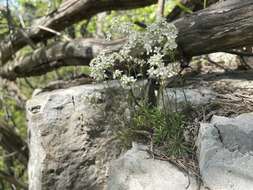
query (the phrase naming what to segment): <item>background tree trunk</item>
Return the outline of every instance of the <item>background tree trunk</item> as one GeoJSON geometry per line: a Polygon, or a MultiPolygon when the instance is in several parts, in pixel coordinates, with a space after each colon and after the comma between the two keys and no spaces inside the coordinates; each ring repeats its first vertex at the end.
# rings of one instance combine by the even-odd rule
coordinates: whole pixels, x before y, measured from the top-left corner
{"type": "MultiPolygon", "coordinates": [[[[189,57],[220,51],[225,51],[230,49],[253,44],[253,39],[252,35],[249,35],[253,28],[253,1],[249,0],[239,1],[241,0],[229,0],[231,1],[220,2],[210,7],[179,19],[173,22],[179,30],[177,41],[186,56],[189,57]]],[[[19,77],[34,76],[44,74],[56,68],[73,65],[88,65],[91,59],[101,50],[107,48],[116,51],[120,48],[124,40],[120,40],[113,42],[106,42],[102,40],[94,39],[88,39],[86,40],[75,40],[65,43],[61,42],[52,46],[40,49],[26,56],[18,62],[5,65],[0,71],[0,76],[13,80],[19,77]],[[55,52],[59,52],[56,55],[55,52]]]]}
{"type": "Polygon", "coordinates": [[[174,22],[179,31],[177,41],[183,49],[184,52],[189,56],[194,56],[214,52],[221,51],[253,44],[253,36],[249,34],[252,32],[253,28],[253,1],[249,0],[239,1],[241,0],[230,0],[228,1],[224,1],[216,4],[207,9],[196,12],[189,16],[184,17],[174,22]]]}

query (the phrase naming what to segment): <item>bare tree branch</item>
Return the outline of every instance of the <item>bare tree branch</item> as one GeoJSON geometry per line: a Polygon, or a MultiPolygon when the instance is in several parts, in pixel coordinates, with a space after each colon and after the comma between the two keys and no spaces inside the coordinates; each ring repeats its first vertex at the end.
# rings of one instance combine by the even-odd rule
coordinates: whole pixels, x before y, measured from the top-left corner
{"type": "Polygon", "coordinates": [[[14,129],[9,126],[4,121],[0,120],[0,144],[7,153],[11,154],[13,153],[18,160],[25,166],[27,166],[28,160],[28,147],[26,143],[24,141],[14,130],[14,129]]]}
{"type": "Polygon", "coordinates": [[[16,179],[15,176],[10,175],[3,171],[0,171],[0,178],[1,178],[6,181],[10,184],[22,189],[27,190],[28,190],[28,185],[21,182],[16,179]]]}
{"type": "MultiPolygon", "coordinates": [[[[177,41],[185,56],[189,57],[220,51],[226,51],[226,50],[253,44],[253,39],[252,35],[248,35],[253,29],[253,10],[253,1],[249,0],[239,1],[241,0],[232,0],[228,1],[222,2],[188,16],[179,19],[174,22],[179,31],[177,41]]],[[[4,67],[0,68],[0,76],[13,80],[19,77],[24,77],[40,75],[63,66],[78,65],[88,65],[91,59],[99,53],[103,49],[108,48],[112,51],[118,50],[124,41],[107,42],[96,39],[90,39],[80,40],[81,39],[68,42],[60,42],[48,47],[37,50],[21,59],[15,62],[6,64],[4,67]]]]}
{"type": "MultiPolygon", "coordinates": [[[[87,0],[66,0],[61,4],[59,8],[48,15],[39,19],[34,21],[33,25],[26,31],[27,36],[31,39],[33,43],[36,43],[54,36],[52,33],[42,29],[37,26],[42,26],[59,32],[69,26],[82,20],[87,19],[98,13],[110,10],[123,10],[137,8],[147,6],[153,4],[157,2],[157,0],[105,0],[101,1],[87,0]]],[[[27,39],[22,35],[20,31],[17,31],[16,33],[9,36],[4,39],[0,44],[0,58],[1,62],[0,65],[6,63],[11,57],[15,53],[22,48],[27,45],[27,39]]]]}
{"type": "Polygon", "coordinates": [[[23,109],[25,107],[25,103],[27,99],[27,98],[21,91],[18,86],[15,82],[4,79],[3,80],[0,76],[0,87],[2,90],[6,90],[6,92],[10,97],[16,101],[17,105],[20,109],[23,109]]]}
{"type": "Polygon", "coordinates": [[[56,43],[52,46],[39,49],[14,62],[5,65],[1,68],[0,66],[0,76],[10,80],[14,80],[18,77],[27,77],[41,75],[58,68],[64,66],[89,65],[90,61],[101,51],[105,49],[109,51],[115,51],[119,50],[125,40],[126,39],[115,40],[117,41],[109,42],[104,40],[94,39],[79,39],[68,42],[62,42],[56,43]]]}

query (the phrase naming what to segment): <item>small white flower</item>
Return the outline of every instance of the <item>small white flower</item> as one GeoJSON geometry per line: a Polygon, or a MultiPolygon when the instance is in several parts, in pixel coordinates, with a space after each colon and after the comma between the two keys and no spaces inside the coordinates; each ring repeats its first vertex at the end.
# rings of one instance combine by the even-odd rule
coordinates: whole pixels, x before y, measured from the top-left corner
{"type": "Polygon", "coordinates": [[[150,65],[151,66],[158,66],[162,64],[163,62],[163,55],[159,53],[153,55],[149,58],[148,62],[150,65]]]}
{"type": "Polygon", "coordinates": [[[152,51],[152,47],[151,44],[152,44],[150,40],[149,43],[145,43],[144,46],[145,50],[146,50],[148,56],[152,51]]]}
{"type": "Polygon", "coordinates": [[[106,40],[109,41],[112,39],[112,34],[109,32],[107,32],[106,35],[106,40]]]}
{"type": "MultiPolygon", "coordinates": [[[[145,32],[133,31],[133,24],[119,21],[121,20],[115,20],[112,25],[112,31],[121,35],[128,37],[128,40],[118,52],[112,53],[107,53],[103,52],[98,55],[90,64],[91,70],[91,75],[94,79],[99,80],[104,80],[110,77],[114,79],[120,79],[121,83],[123,87],[128,87],[135,83],[136,79],[132,76],[126,76],[120,69],[115,70],[117,67],[116,63],[122,63],[126,64],[126,68],[134,69],[137,68],[142,70],[144,68],[149,76],[160,80],[164,80],[171,76],[175,74],[172,67],[172,63],[165,65],[163,58],[166,54],[166,56],[173,52],[177,47],[176,38],[178,33],[177,29],[173,24],[169,23],[164,19],[160,19],[160,20],[152,24],[147,27],[145,32]],[[147,55],[151,55],[149,59],[147,60],[142,59],[142,56],[146,54],[147,55]],[[111,73],[114,75],[108,77],[106,73],[111,73]]],[[[140,76],[142,73],[136,73],[136,76],[140,76]]]]}
{"type": "Polygon", "coordinates": [[[113,79],[119,79],[117,78],[121,77],[122,73],[123,72],[119,70],[115,70],[113,74],[113,79]]]}
{"type": "Polygon", "coordinates": [[[156,78],[162,80],[162,81],[167,79],[173,76],[177,73],[173,67],[172,62],[170,65],[164,66],[163,64],[158,66],[159,67],[153,68],[155,67],[151,67],[147,72],[150,78],[156,78]]]}
{"type": "Polygon", "coordinates": [[[123,88],[127,88],[133,85],[136,81],[136,79],[132,76],[122,75],[121,79],[120,80],[123,88]]]}

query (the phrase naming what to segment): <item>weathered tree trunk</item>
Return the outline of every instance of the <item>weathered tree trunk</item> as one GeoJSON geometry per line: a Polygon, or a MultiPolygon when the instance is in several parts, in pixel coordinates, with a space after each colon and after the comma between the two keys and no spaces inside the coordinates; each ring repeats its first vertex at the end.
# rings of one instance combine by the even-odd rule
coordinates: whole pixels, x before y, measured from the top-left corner
{"type": "MultiPolygon", "coordinates": [[[[231,0],[229,1],[221,2],[206,9],[197,12],[179,19],[174,22],[179,31],[177,40],[179,45],[183,48],[184,54],[190,57],[213,52],[221,51],[253,44],[253,37],[249,34],[253,29],[253,1],[249,0],[239,1],[241,0],[231,0]]],[[[70,65],[88,65],[91,59],[101,50],[107,47],[113,50],[118,50],[121,45],[118,41],[109,43],[104,41],[88,39],[90,40],[77,41],[73,41],[66,43],[61,43],[36,51],[30,55],[28,55],[15,64],[6,64],[0,71],[0,76],[13,80],[18,77],[33,76],[39,75],[60,67],[70,65]]]]}
{"type": "Polygon", "coordinates": [[[253,29],[253,0],[231,0],[222,2],[216,4],[207,9],[199,11],[194,13],[190,16],[184,17],[174,22],[179,31],[178,39],[177,40],[183,49],[184,52],[189,56],[194,56],[198,55],[205,54],[217,51],[221,51],[253,44],[253,36],[250,34],[253,29]]]}

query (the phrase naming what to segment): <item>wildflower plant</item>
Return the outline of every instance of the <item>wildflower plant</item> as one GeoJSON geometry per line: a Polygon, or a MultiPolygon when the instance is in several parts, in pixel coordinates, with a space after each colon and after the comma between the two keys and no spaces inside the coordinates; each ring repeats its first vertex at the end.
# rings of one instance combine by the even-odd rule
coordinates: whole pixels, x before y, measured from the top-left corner
{"type": "MultiPolygon", "coordinates": [[[[134,95],[131,87],[135,84],[137,80],[147,78],[151,81],[157,81],[160,85],[160,93],[156,93],[155,98],[159,98],[159,96],[164,94],[163,91],[165,87],[163,84],[169,78],[178,73],[173,62],[173,56],[177,47],[176,40],[178,32],[174,25],[161,18],[161,19],[152,24],[147,26],[144,31],[134,30],[135,26],[130,23],[121,23],[116,20],[112,26],[111,33],[119,35],[116,37],[125,37],[127,38],[126,42],[119,51],[112,53],[107,53],[108,51],[101,52],[91,63],[91,76],[98,81],[114,79],[119,80],[123,88],[129,89],[130,93],[130,106],[132,106],[131,111],[131,117],[128,122],[128,127],[124,127],[116,132],[118,137],[124,145],[129,145],[133,141],[152,141],[154,147],[159,147],[168,154],[176,156],[180,156],[188,151],[184,141],[183,133],[184,127],[183,118],[181,113],[167,112],[164,106],[162,110],[157,104],[152,105],[142,97],[136,101],[136,97],[134,95]],[[131,103],[134,98],[133,105],[131,103]]],[[[109,39],[116,35],[110,35],[109,39]]]]}
{"type": "MultiPolygon", "coordinates": [[[[178,33],[176,28],[173,24],[166,22],[166,20],[162,18],[152,24],[147,26],[144,31],[135,30],[135,26],[130,23],[121,23],[117,20],[115,20],[111,28],[111,33],[116,34],[122,37],[126,37],[127,41],[118,52],[110,53],[106,53],[106,50],[100,53],[91,63],[91,75],[95,80],[100,81],[111,79],[118,79],[124,88],[130,87],[141,77],[153,78],[159,81],[164,81],[176,73],[174,63],[165,61],[172,58],[173,52],[177,49],[176,38],[178,33]]],[[[112,35],[108,35],[110,39],[112,35]]]]}

